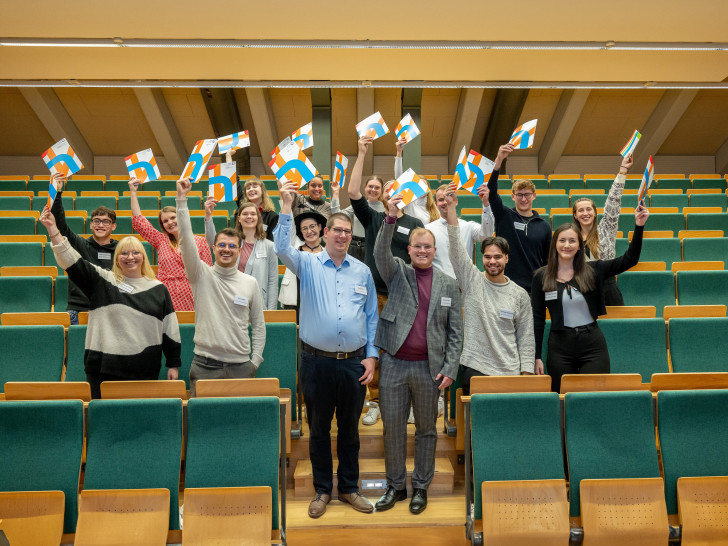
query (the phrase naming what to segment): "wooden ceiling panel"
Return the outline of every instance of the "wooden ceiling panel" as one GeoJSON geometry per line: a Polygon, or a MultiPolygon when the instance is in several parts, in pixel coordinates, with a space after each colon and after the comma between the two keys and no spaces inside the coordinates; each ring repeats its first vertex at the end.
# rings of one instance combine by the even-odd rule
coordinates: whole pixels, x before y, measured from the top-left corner
{"type": "Polygon", "coordinates": [[[451,140],[457,114],[461,91],[457,89],[424,89],[422,99],[422,155],[448,155],[451,140]]]}
{"type": "MultiPolygon", "coordinates": [[[[307,89],[271,89],[270,94],[272,107],[276,123],[276,127],[279,138],[282,140],[289,136],[300,127],[312,121],[312,107],[310,91],[307,89]]],[[[312,149],[308,149],[305,153],[310,154],[312,149]]]]}
{"type": "Polygon", "coordinates": [[[151,147],[155,155],[161,155],[161,150],[145,118],[133,89],[93,88],[56,88],[55,91],[67,111],[95,155],[105,156],[128,155],[151,147]]]}
{"type": "Polygon", "coordinates": [[[659,150],[659,155],[713,155],[728,138],[728,90],[702,90],[698,94],[659,150]]]}
{"type": "Polygon", "coordinates": [[[617,155],[635,129],[640,130],[649,117],[663,94],[662,90],[592,90],[562,155],[617,155]]]}
{"type": "Polygon", "coordinates": [[[557,89],[533,89],[530,90],[519,120],[518,125],[534,119],[538,119],[536,134],[533,147],[526,150],[521,150],[517,152],[518,155],[529,156],[538,155],[542,143],[562,93],[562,91],[557,89]]]}
{"type": "Polygon", "coordinates": [[[46,149],[54,144],[52,137],[45,128],[23,96],[16,88],[0,88],[0,117],[3,129],[0,133],[0,156],[41,155],[46,149]]]}
{"type": "MultiPolygon", "coordinates": [[[[357,94],[356,89],[343,88],[345,89],[331,89],[332,140],[332,152],[339,151],[345,155],[354,157],[358,154],[357,143],[358,138],[355,128],[356,123],[358,123],[357,116],[357,94]]],[[[349,173],[353,167],[353,163],[349,165],[349,173]]]]}
{"type": "Polygon", "coordinates": [[[494,89],[485,89],[483,95],[476,122],[473,135],[473,139],[470,144],[470,148],[476,150],[480,150],[483,142],[492,111],[497,91],[494,89]]]}
{"type": "Polygon", "coordinates": [[[402,118],[402,111],[401,107],[402,89],[394,88],[396,89],[375,89],[374,96],[374,110],[380,112],[386,123],[389,130],[388,134],[374,141],[374,146],[373,150],[375,155],[390,155],[394,158],[396,151],[395,144],[396,140],[395,133],[395,129],[398,123],[402,118]]]}
{"type": "Polygon", "coordinates": [[[249,131],[250,145],[249,151],[251,156],[261,156],[259,144],[255,134],[253,119],[247,97],[244,89],[234,89],[233,91],[236,101],[240,118],[242,123],[242,129],[249,131]]]}
{"type": "Polygon", "coordinates": [[[197,140],[215,138],[215,134],[206,109],[201,93],[199,89],[175,88],[169,88],[163,90],[166,101],[186,149],[190,153],[197,140]]]}

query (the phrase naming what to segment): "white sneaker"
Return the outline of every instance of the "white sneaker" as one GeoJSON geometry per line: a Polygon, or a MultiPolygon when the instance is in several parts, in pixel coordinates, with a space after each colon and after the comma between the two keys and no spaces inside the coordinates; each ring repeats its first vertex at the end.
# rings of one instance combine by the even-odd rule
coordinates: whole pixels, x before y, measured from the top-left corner
{"type": "Polygon", "coordinates": [[[413,409],[414,408],[410,407],[410,413],[408,419],[408,424],[415,424],[415,420],[414,416],[413,409]]]}
{"type": "Polygon", "coordinates": [[[444,413],[445,408],[444,399],[441,395],[438,399],[438,418],[442,416],[444,413]]]}
{"type": "Polygon", "coordinates": [[[363,418],[362,423],[369,426],[376,424],[380,417],[380,411],[377,402],[370,402],[370,406],[368,412],[363,418]]]}
{"type": "Polygon", "coordinates": [[[181,531],[183,528],[183,513],[184,507],[182,504],[179,509],[179,527],[181,531]]]}

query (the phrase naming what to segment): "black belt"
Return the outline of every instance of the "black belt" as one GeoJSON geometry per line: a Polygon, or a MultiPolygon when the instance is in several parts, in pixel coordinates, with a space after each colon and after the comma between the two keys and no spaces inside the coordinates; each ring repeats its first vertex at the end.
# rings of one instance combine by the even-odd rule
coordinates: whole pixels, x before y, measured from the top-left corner
{"type": "Polygon", "coordinates": [[[303,350],[315,356],[322,356],[339,360],[357,357],[363,355],[365,351],[365,346],[350,352],[330,352],[317,349],[303,342],[301,344],[303,350]]]}
{"type": "Polygon", "coordinates": [[[567,330],[577,333],[587,333],[597,328],[597,322],[592,323],[576,327],[563,327],[567,330]]]}
{"type": "Polygon", "coordinates": [[[365,245],[365,240],[363,237],[359,237],[353,236],[350,244],[354,246],[360,247],[364,247],[365,245]]]}

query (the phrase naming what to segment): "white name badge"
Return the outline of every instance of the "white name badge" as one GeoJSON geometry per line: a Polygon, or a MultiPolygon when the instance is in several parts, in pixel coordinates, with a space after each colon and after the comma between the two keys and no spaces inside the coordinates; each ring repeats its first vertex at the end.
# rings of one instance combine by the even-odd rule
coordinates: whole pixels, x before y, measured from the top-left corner
{"type": "Polygon", "coordinates": [[[263,231],[267,231],[268,227],[267,223],[262,225],[263,231]]]}
{"type": "Polygon", "coordinates": [[[123,292],[128,293],[129,293],[133,292],[134,288],[134,287],[126,283],[123,282],[118,285],[118,289],[123,292]]]}
{"type": "Polygon", "coordinates": [[[451,307],[452,301],[450,297],[441,297],[441,306],[446,307],[451,307]]]}
{"type": "Polygon", "coordinates": [[[514,312],[509,310],[500,310],[499,313],[500,318],[511,320],[514,318],[514,312]]]}
{"type": "Polygon", "coordinates": [[[261,251],[256,251],[256,258],[266,258],[267,255],[265,250],[261,251]]]}
{"type": "Polygon", "coordinates": [[[248,306],[249,302],[248,298],[247,297],[239,296],[235,296],[234,301],[234,305],[248,306]]]}
{"type": "Polygon", "coordinates": [[[396,231],[405,235],[407,235],[410,233],[410,229],[402,226],[398,226],[396,231]]]}
{"type": "Polygon", "coordinates": [[[521,222],[514,222],[514,228],[521,231],[525,230],[526,224],[521,222]]]}
{"type": "Polygon", "coordinates": [[[547,291],[549,292],[545,292],[545,300],[548,301],[556,300],[558,296],[557,291],[547,291]]]}
{"type": "Polygon", "coordinates": [[[99,252],[98,255],[98,259],[101,260],[110,260],[113,258],[112,257],[111,253],[105,252],[99,252]]]}
{"type": "Polygon", "coordinates": [[[286,286],[290,284],[290,278],[283,278],[281,282],[281,285],[286,286]]]}
{"type": "Polygon", "coordinates": [[[364,286],[355,286],[354,289],[355,293],[367,296],[367,288],[364,286]]]}

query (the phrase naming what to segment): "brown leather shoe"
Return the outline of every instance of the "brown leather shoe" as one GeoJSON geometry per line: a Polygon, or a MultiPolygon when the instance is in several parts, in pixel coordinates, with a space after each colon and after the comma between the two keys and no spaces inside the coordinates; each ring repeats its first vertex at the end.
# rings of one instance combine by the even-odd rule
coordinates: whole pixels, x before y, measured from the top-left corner
{"type": "Polygon", "coordinates": [[[314,518],[318,518],[322,516],[326,511],[326,505],[330,502],[331,496],[330,494],[325,494],[317,493],[309,505],[308,512],[309,517],[314,518]]]}
{"type": "Polygon", "coordinates": [[[338,497],[340,501],[350,504],[357,511],[365,513],[373,513],[374,507],[370,501],[364,497],[359,492],[347,493],[349,494],[339,493],[338,497]]]}

